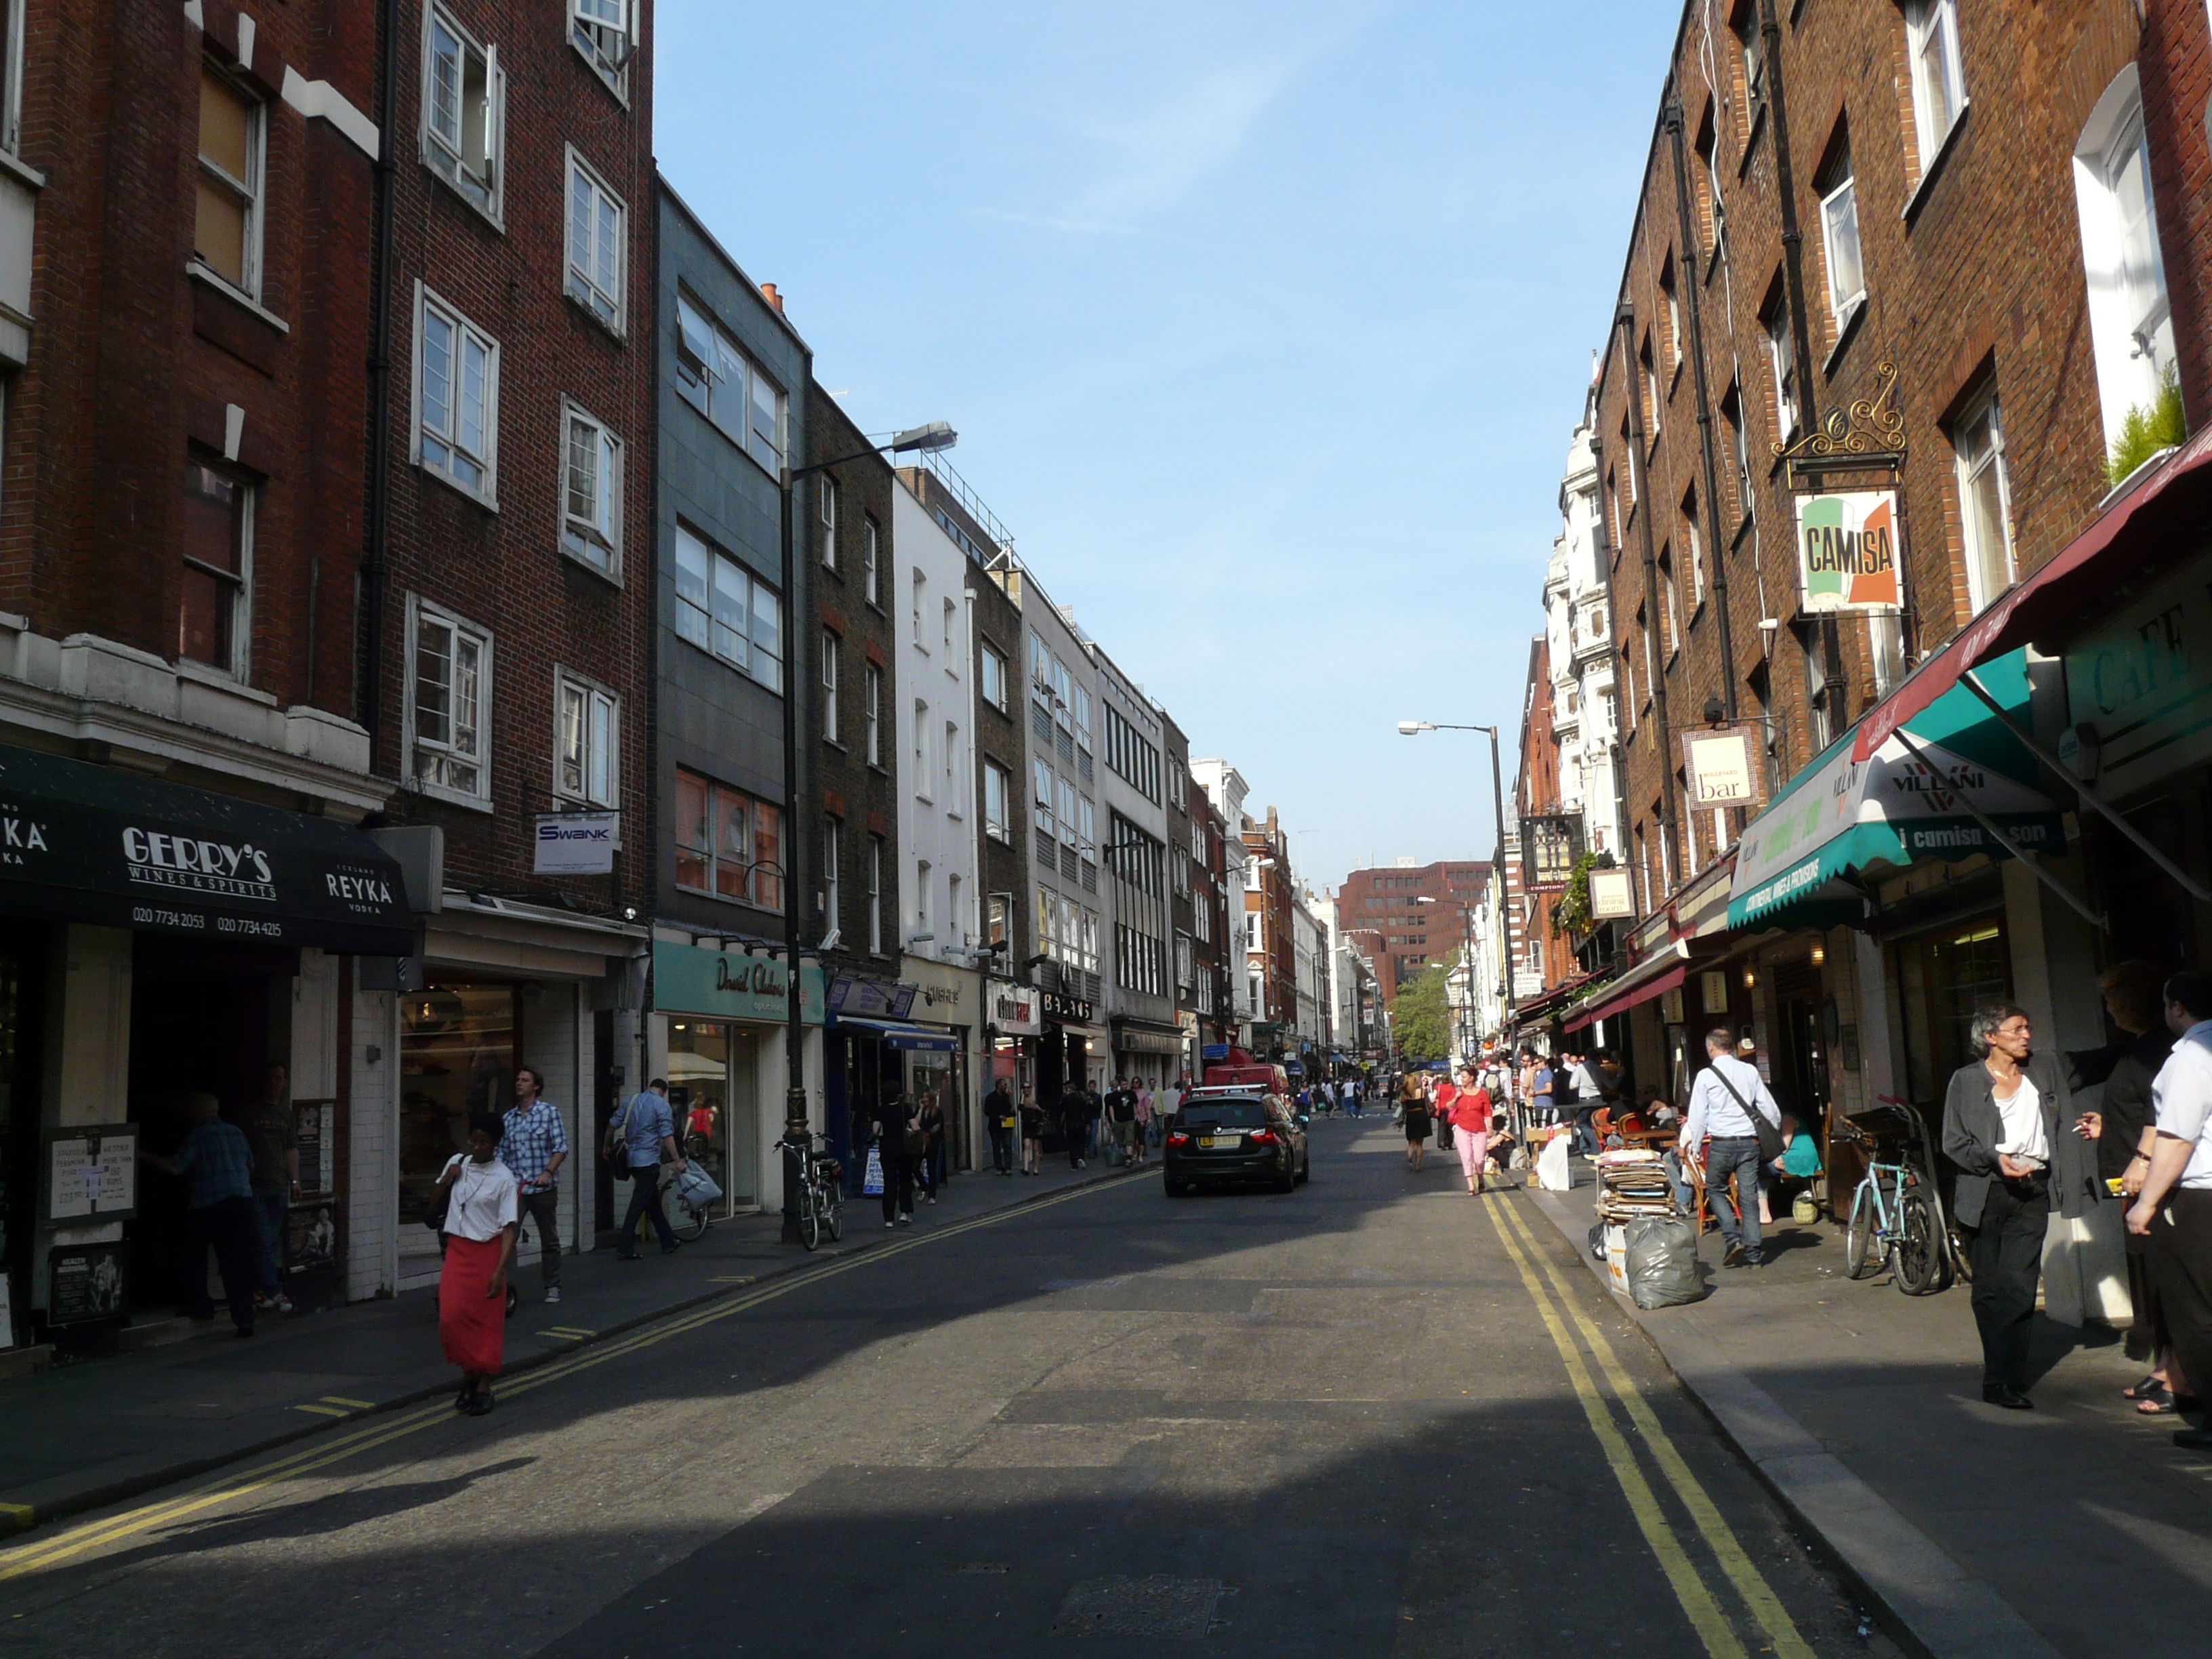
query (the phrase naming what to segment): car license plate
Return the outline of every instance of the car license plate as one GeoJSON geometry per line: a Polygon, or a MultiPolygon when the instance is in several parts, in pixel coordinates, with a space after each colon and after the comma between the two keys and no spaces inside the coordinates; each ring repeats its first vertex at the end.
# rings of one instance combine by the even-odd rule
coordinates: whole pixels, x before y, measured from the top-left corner
{"type": "Polygon", "coordinates": [[[1200,1137],[1199,1145],[1201,1149],[1213,1149],[1218,1143],[1232,1143],[1242,1137],[1231,1134],[1220,1136],[1207,1135],[1200,1137]]]}

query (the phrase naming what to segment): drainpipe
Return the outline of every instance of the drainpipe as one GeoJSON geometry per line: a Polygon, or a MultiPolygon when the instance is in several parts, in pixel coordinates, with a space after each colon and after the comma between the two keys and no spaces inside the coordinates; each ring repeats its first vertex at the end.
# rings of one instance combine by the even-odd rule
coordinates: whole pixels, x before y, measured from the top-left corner
{"type": "MultiPolygon", "coordinates": [[[[1812,351],[1803,276],[1802,234],[1798,216],[1780,50],[1781,31],[1773,0],[1760,0],[1763,54],[1775,153],[1787,303],[1790,307],[1801,420],[1804,430],[1812,430],[1819,424],[1812,384],[1812,351]]],[[[1842,672],[1839,625],[1832,612],[1820,617],[1824,661],[1824,696],[1832,720],[1848,721],[1848,689],[1842,672]]]]}
{"type": "Polygon", "coordinates": [[[379,0],[379,144],[374,167],[374,192],[370,351],[368,365],[369,430],[366,473],[365,539],[359,590],[356,714],[369,738],[369,773],[379,774],[383,737],[381,674],[386,602],[390,479],[390,393],[396,175],[398,27],[398,0],[379,0]]]}
{"type": "MultiPolygon", "coordinates": [[[[1635,380],[1634,309],[1625,302],[1617,308],[1616,317],[1628,386],[1631,452],[1628,459],[1632,482],[1636,483],[1648,629],[1656,627],[1662,617],[1656,550],[1652,530],[1649,479],[1642,466],[1646,450],[1640,392],[1635,380]]],[[[1674,772],[1665,668],[1661,665],[1650,678],[1662,789],[1662,822],[1679,838],[1682,831],[1674,787],[1674,772]]],[[[1672,866],[1667,872],[1666,890],[1670,893],[1679,885],[1679,874],[1672,866]]],[[[1656,652],[1647,660],[1660,661],[1656,652]]]]}

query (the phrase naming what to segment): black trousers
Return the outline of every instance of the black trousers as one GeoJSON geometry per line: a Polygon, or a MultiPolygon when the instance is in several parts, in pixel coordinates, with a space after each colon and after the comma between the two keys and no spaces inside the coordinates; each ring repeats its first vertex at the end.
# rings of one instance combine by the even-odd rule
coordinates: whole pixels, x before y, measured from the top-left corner
{"type": "Polygon", "coordinates": [[[674,1250],[678,1244],[665,1214],[660,1194],[660,1170],[658,1164],[634,1167],[630,1170],[631,1195],[619,1237],[618,1254],[634,1257],[637,1253],[637,1231],[641,1219],[649,1216],[664,1253],[674,1250]]]}
{"type": "Polygon", "coordinates": [[[914,1208],[915,1160],[908,1156],[902,1147],[894,1151],[887,1143],[880,1149],[884,1181],[882,1206],[884,1221],[890,1224],[902,1213],[910,1217],[914,1208]]]}
{"type": "Polygon", "coordinates": [[[1013,1166],[1013,1131],[993,1123],[988,1129],[992,1148],[994,1169],[1002,1173],[1010,1173],[1013,1166]]]}
{"type": "Polygon", "coordinates": [[[239,1331],[251,1331],[254,1325],[253,1294],[261,1279],[261,1243],[256,1212],[252,1200],[238,1195],[187,1211],[186,1294],[188,1310],[194,1318],[211,1318],[215,1310],[206,1288],[206,1261],[209,1247],[214,1249],[230,1316],[239,1331]]]}
{"type": "Polygon", "coordinates": [[[2169,1194],[2151,1229],[2151,1256],[2166,1335],[2171,1342],[2189,1392],[2201,1397],[2212,1389],[2212,1188],[2178,1188],[2169,1194]]]}
{"type": "Polygon", "coordinates": [[[1974,1280],[1971,1301],[1984,1348],[1985,1384],[2004,1384],[2021,1390],[2027,1386],[2031,1331],[2049,1212],[2047,1183],[2042,1176],[2027,1183],[1992,1182],[1969,1249],[1974,1280]]]}

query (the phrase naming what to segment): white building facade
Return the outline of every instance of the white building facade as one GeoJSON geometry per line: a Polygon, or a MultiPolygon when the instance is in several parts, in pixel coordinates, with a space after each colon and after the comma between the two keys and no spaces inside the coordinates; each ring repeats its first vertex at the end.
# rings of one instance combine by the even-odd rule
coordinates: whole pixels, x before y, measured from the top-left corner
{"type": "Polygon", "coordinates": [[[1589,851],[1623,860],[1618,788],[1618,731],[1613,637],[1595,430],[1595,387],[1572,437],[1559,496],[1561,526],[1551,550],[1543,592],[1554,736],[1558,744],[1560,807],[1583,816],[1582,843],[1589,851]]]}

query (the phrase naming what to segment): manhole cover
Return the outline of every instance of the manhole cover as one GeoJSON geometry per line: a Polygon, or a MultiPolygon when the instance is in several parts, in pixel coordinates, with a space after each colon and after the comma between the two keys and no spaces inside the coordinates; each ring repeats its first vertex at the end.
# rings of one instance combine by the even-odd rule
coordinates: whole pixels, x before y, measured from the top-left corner
{"type": "Polygon", "coordinates": [[[1224,1587],[1220,1580],[1152,1577],[1142,1578],[1113,1576],[1078,1582],[1067,1591],[1053,1628],[1054,1633],[1080,1636],[1130,1636],[1158,1638],[1198,1638],[1207,1635],[1224,1587]]]}

